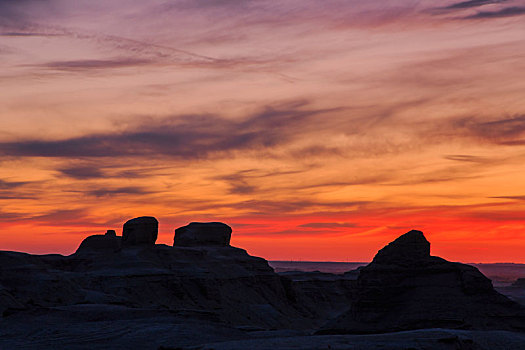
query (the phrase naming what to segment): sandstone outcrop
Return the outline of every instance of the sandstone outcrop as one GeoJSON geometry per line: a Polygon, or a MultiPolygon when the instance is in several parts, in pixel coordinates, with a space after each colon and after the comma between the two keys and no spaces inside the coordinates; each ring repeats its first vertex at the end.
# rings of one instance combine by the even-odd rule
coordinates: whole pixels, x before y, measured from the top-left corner
{"type": "Polygon", "coordinates": [[[464,264],[449,262],[441,258],[430,256],[430,244],[420,231],[409,231],[379,251],[372,263],[360,269],[357,281],[355,299],[349,306],[349,310],[328,323],[318,332],[323,334],[354,333],[377,333],[426,328],[472,329],[500,329],[518,331],[525,331],[525,311],[523,307],[495,291],[490,281],[474,267],[464,264]]]}
{"type": "Polygon", "coordinates": [[[193,222],[185,226],[175,229],[174,246],[186,247],[207,246],[229,246],[231,237],[232,230],[231,227],[223,223],[217,222],[199,223],[201,222],[193,222]]]}
{"type": "Polygon", "coordinates": [[[138,217],[127,221],[123,226],[122,245],[125,246],[148,245],[154,245],[157,239],[158,233],[158,222],[156,218],[148,216],[144,216],[142,217],[138,217]]]}

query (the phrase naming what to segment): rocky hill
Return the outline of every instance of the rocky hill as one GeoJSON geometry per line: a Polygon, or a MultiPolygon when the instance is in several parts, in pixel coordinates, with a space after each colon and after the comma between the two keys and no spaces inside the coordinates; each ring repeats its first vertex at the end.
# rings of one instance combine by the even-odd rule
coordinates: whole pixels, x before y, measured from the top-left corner
{"type": "Polygon", "coordinates": [[[325,325],[320,332],[324,334],[351,333],[377,333],[428,328],[471,329],[484,330],[495,329],[525,332],[525,308],[494,290],[491,281],[473,266],[451,262],[430,255],[430,244],[421,232],[415,230],[402,235],[379,251],[370,264],[360,269],[357,280],[355,298],[351,303],[349,310],[325,325]]]}

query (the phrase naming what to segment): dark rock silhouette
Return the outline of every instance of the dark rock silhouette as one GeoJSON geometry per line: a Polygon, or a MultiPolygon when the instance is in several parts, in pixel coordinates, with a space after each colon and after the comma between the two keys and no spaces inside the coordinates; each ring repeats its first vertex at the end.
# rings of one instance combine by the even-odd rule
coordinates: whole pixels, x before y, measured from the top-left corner
{"type": "Polygon", "coordinates": [[[107,230],[105,234],[107,236],[116,236],[116,234],[115,230],[107,230]]]}
{"type": "Polygon", "coordinates": [[[426,328],[476,329],[501,329],[519,331],[525,331],[525,311],[523,307],[495,291],[490,281],[474,267],[463,264],[449,262],[441,258],[430,256],[430,245],[420,231],[409,231],[379,251],[372,263],[360,269],[356,287],[356,297],[347,311],[335,319],[330,321],[320,330],[320,334],[355,333],[377,333],[426,328]]]}
{"type": "Polygon", "coordinates": [[[174,246],[186,247],[201,246],[229,246],[231,237],[232,230],[231,227],[223,223],[217,222],[201,223],[197,222],[193,222],[185,226],[175,229],[174,246]]]}
{"type": "Polygon", "coordinates": [[[421,231],[413,230],[401,236],[380,250],[378,252],[374,258],[372,263],[376,264],[408,266],[422,263],[424,264],[428,262],[430,255],[430,244],[421,231]]]}
{"type": "Polygon", "coordinates": [[[143,216],[129,220],[123,225],[122,246],[149,245],[154,245],[156,241],[158,234],[158,222],[156,218],[147,216],[143,216]]]}
{"type": "Polygon", "coordinates": [[[317,326],[320,321],[310,317],[313,311],[296,300],[289,280],[276,274],[264,259],[248,255],[245,250],[229,246],[230,227],[221,223],[188,225],[191,239],[188,244],[197,245],[192,247],[157,245],[152,243],[157,233],[157,220],[150,217],[141,217],[127,222],[124,227],[123,249],[117,249],[120,237],[110,234],[89,236],[83,241],[76,253],[70,256],[51,255],[37,256],[12,252],[0,252],[0,281],[5,284],[5,292],[2,296],[2,304],[12,304],[10,295],[14,297],[17,307],[32,310],[36,308],[60,308],[64,310],[80,305],[125,305],[130,311],[142,309],[174,312],[201,318],[211,322],[222,322],[232,325],[254,329],[267,329],[285,327],[302,329],[317,326]]]}
{"type": "Polygon", "coordinates": [[[8,310],[24,310],[25,308],[23,304],[17,301],[17,300],[14,296],[9,293],[9,291],[0,284],[0,316],[7,316],[8,312],[8,310]]]}
{"type": "Polygon", "coordinates": [[[318,272],[288,272],[277,275],[264,259],[248,255],[245,250],[230,246],[231,227],[221,223],[192,223],[176,230],[174,247],[155,243],[159,223],[152,216],[129,220],[124,226],[124,239],[111,230],[104,235],[88,236],[71,256],[30,254],[0,251],[0,348],[54,349],[58,348],[165,349],[212,344],[201,348],[286,348],[319,349],[333,344],[342,349],[355,349],[354,343],[365,349],[399,349],[418,348],[418,344],[428,349],[483,349],[476,340],[490,348],[523,349],[525,333],[485,331],[495,329],[522,331],[525,319],[522,307],[494,291],[490,281],[475,268],[430,256],[430,245],[420,231],[410,231],[379,251],[373,262],[352,272],[338,275],[318,272]],[[449,330],[425,330],[371,338],[360,336],[310,336],[318,329],[322,333],[379,333],[437,327],[449,330]],[[484,332],[450,330],[449,328],[478,329],[484,332]]]}
{"type": "Polygon", "coordinates": [[[91,252],[103,252],[101,253],[110,252],[115,252],[119,250],[121,246],[121,237],[117,237],[114,230],[110,230],[104,235],[95,235],[89,236],[82,241],[76,253],[91,252]]]}

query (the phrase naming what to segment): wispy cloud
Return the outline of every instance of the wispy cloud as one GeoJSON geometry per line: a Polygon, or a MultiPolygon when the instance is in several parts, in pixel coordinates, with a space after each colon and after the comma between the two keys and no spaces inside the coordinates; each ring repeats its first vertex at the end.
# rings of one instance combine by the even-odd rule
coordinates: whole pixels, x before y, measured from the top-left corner
{"type": "Polygon", "coordinates": [[[446,9],[465,9],[478,7],[491,4],[495,4],[504,2],[507,0],[468,0],[470,1],[465,1],[457,3],[444,7],[446,9]]]}
{"type": "Polygon", "coordinates": [[[215,176],[212,179],[226,182],[230,187],[229,193],[234,194],[251,194],[261,190],[257,187],[256,183],[272,181],[271,178],[285,177],[291,175],[297,175],[302,173],[308,169],[294,170],[271,171],[259,169],[245,169],[230,174],[215,176]]]}
{"type": "Polygon", "coordinates": [[[454,124],[461,129],[466,134],[484,141],[492,142],[498,144],[510,144],[523,141],[522,137],[525,137],[525,115],[516,115],[518,116],[504,118],[493,120],[481,120],[478,118],[460,118],[454,121],[454,124]]]}
{"type": "MultiPolygon", "coordinates": [[[[421,133],[425,135],[425,139],[428,143],[439,144],[452,140],[473,144],[498,146],[521,145],[525,137],[525,116],[518,114],[518,115],[509,117],[509,116],[496,117],[492,116],[454,116],[427,123],[420,123],[416,128],[421,133]]],[[[468,155],[446,155],[445,159],[467,162],[490,162],[490,160],[468,155]]]]}
{"type": "Polygon", "coordinates": [[[27,184],[29,182],[11,181],[7,181],[0,179],[0,190],[8,190],[16,188],[27,184]]]}
{"type": "Polygon", "coordinates": [[[66,176],[76,179],[80,180],[98,178],[105,178],[106,174],[99,169],[93,166],[74,166],[70,167],[58,169],[59,172],[66,176]]]}
{"type": "Polygon", "coordinates": [[[45,33],[41,32],[18,32],[12,31],[14,32],[0,32],[0,36],[9,37],[47,37],[62,36],[62,34],[45,33]]]}
{"type": "Polygon", "coordinates": [[[485,19],[496,18],[511,17],[516,16],[525,15],[525,7],[508,7],[495,11],[482,11],[472,15],[464,17],[464,19],[485,19]]]}
{"type": "Polygon", "coordinates": [[[131,67],[135,67],[150,64],[151,61],[143,59],[129,58],[114,58],[116,59],[100,60],[86,60],[64,61],[60,61],[50,62],[38,65],[37,67],[45,68],[54,70],[73,71],[98,70],[103,69],[110,69],[131,67]]]}
{"type": "Polygon", "coordinates": [[[7,212],[0,210],[0,221],[4,222],[7,221],[15,221],[24,218],[24,215],[18,213],[8,212],[7,212]]]}
{"type": "Polygon", "coordinates": [[[250,209],[250,214],[259,215],[274,215],[291,214],[295,213],[317,211],[321,212],[325,211],[346,210],[354,209],[367,204],[369,202],[363,201],[337,201],[301,200],[303,201],[286,199],[287,200],[249,200],[230,204],[230,207],[240,209],[250,209]]]}
{"type": "Polygon", "coordinates": [[[461,162],[476,163],[486,163],[491,162],[494,160],[485,157],[470,155],[447,155],[443,158],[450,160],[461,162]]]}
{"type": "Polygon", "coordinates": [[[510,196],[496,196],[490,197],[488,198],[504,199],[508,199],[521,201],[525,201],[525,195],[521,196],[517,195],[512,195],[510,196]]]}
{"type": "Polygon", "coordinates": [[[108,188],[103,188],[92,190],[83,191],[86,194],[92,196],[99,197],[97,198],[104,197],[113,197],[121,195],[143,195],[152,193],[152,191],[144,188],[139,187],[129,186],[130,187],[108,188]]]}
{"type": "Polygon", "coordinates": [[[321,109],[308,109],[305,102],[301,101],[273,107],[267,107],[241,121],[228,120],[218,116],[206,115],[183,116],[170,118],[161,122],[141,125],[137,128],[111,134],[96,134],[55,141],[33,140],[0,143],[0,154],[6,156],[33,157],[63,157],[67,158],[86,157],[152,156],[160,155],[185,159],[197,159],[210,156],[218,156],[224,152],[256,148],[260,150],[288,142],[296,136],[295,130],[299,125],[304,125],[309,118],[320,115],[329,111],[321,109]]]}

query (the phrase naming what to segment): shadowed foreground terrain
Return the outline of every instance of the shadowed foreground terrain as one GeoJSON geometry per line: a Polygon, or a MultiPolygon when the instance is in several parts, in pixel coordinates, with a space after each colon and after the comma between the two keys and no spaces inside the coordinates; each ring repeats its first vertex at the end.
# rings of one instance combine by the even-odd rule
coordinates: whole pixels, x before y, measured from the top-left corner
{"type": "Polygon", "coordinates": [[[3,251],[0,255],[0,349],[89,349],[98,348],[127,349],[168,349],[185,348],[208,349],[525,349],[525,308],[495,291],[490,281],[473,266],[450,262],[430,255],[430,244],[420,231],[410,231],[381,249],[369,265],[341,274],[314,272],[288,272],[277,275],[264,259],[248,255],[244,250],[230,246],[231,228],[223,223],[193,223],[175,230],[174,246],[156,245],[158,222],[154,217],[140,217],[125,222],[122,237],[110,229],[106,234],[87,237],[72,256],[35,255],[3,251]]]}

